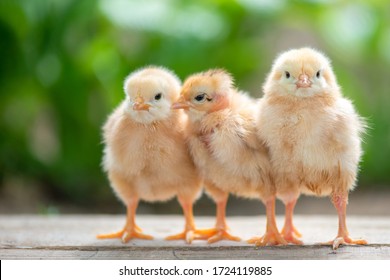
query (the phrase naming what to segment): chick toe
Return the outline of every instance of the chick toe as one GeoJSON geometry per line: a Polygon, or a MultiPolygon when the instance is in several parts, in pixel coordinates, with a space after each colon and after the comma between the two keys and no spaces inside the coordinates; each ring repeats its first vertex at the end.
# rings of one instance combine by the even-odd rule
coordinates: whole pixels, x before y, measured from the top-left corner
{"type": "Polygon", "coordinates": [[[98,240],[99,239],[114,239],[118,238],[122,240],[123,244],[128,242],[132,239],[135,238],[148,240],[152,240],[154,236],[143,234],[136,228],[133,229],[124,229],[120,231],[112,233],[106,234],[101,234],[97,235],[98,240]]]}
{"type": "Polygon", "coordinates": [[[369,243],[366,240],[362,239],[352,239],[348,236],[339,236],[332,240],[327,242],[321,243],[319,244],[322,245],[331,245],[333,250],[337,250],[340,246],[341,245],[365,245],[369,243]]]}
{"type": "Polygon", "coordinates": [[[123,234],[121,238],[121,239],[123,243],[127,243],[132,239],[136,238],[139,239],[150,240],[154,239],[153,236],[144,234],[136,231],[134,230],[124,230],[123,234]]]}
{"type": "Polygon", "coordinates": [[[289,243],[295,244],[298,245],[302,245],[303,243],[302,241],[297,238],[303,237],[302,236],[302,235],[293,225],[287,226],[285,225],[282,230],[281,233],[282,237],[289,243]]]}
{"type": "Polygon", "coordinates": [[[207,239],[207,242],[210,244],[223,240],[237,241],[241,241],[241,238],[234,236],[229,233],[228,232],[226,228],[210,228],[212,229],[198,230],[197,229],[197,234],[201,237],[199,238],[207,239]]]}
{"type": "Polygon", "coordinates": [[[196,233],[196,230],[192,229],[190,230],[185,230],[182,232],[178,234],[172,235],[165,238],[165,240],[171,241],[174,240],[184,240],[189,244],[191,244],[193,240],[201,239],[205,239],[196,233]]]}
{"type": "Polygon", "coordinates": [[[104,234],[100,234],[96,236],[99,239],[110,239],[121,238],[124,232],[124,230],[122,230],[114,233],[104,234]]]}
{"type": "Polygon", "coordinates": [[[263,236],[259,237],[254,237],[248,240],[247,243],[251,244],[255,244],[257,246],[279,245],[288,245],[288,242],[281,236],[279,232],[269,231],[267,231],[263,236]]]}

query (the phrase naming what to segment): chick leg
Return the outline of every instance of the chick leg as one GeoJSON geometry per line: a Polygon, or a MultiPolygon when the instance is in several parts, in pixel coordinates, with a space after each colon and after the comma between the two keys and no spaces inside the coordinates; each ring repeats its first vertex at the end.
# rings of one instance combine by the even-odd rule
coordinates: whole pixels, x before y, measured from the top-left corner
{"type": "Polygon", "coordinates": [[[228,194],[225,194],[222,199],[218,200],[216,203],[217,207],[216,216],[216,224],[214,228],[208,229],[202,229],[195,231],[200,237],[200,239],[204,239],[208,238],[207,240],[209,244],[219,241],[223,240],[240,241],[241,239],[228,233],[228,227],[226,221],[226,207],[228,199],[228,194]]]}
{"type": "Polygon", "coordinates": [[[185,228],[183,232],[178,234],[166,237],[166,240],[178,240],[182,239],[186,240],[187,243],[191,243],[197,237],[195,227],[196,229],[193,214],[193,203],[191,200],[185,199],[179,197],[178,199],[181,206],[183,210],[183,212],[185,219],[185,228]]]}
{"type": "Polygon", "coordinates": [[[348,194],[333,194],[332,197],[332,201],[338,213],[339,222],[338,231],[337,237],[332,241],[331,241],[324,244],[331,245],[332,245],[333,249],[334,250],[335,250],[342,244],[354,244],[363,245],[367,244],[367,241],[363,239],[357,239],[355,240],[350,238],[349,235],[347,228],[346,221],[346,207],[348,199],[348,194]]]}
{"type": "Polygon", "coordinates": [[[265,202],[266,208],[266,214],[267,218],[266,225],[266,232],[263,236],[259,237],[255,237],[248,240],[247,242],[251,244],[255,244],[256,246],[277,245],[286,245],[288,244],[286,240],[284,240],[280,233],[277,227],[275,215],[275,197],[272,197],[265,202]]]}
{"type": "Polygon", "coordinates": [[[145,239],[149,240],[154,238],[152,236],[148,235],[142,234],[140,229],[135,223],[135,219],[136,211],[138,204],[139,200],[137,198],[133,198],[128,202],[127,207],[127,214],[126,223],[123,229],[117,232],[108,234],[101,234],[96,237],[99,239],[106,239],[119,238],[121,239],[123,243],[127,243],[129,241],[134,238],[145,239]]]}
{"type": "Polygon", "coordinates": [[[293,224],[293,213],[297,200],[297,198],[290,201],[286,202],[285,203],[285,221],[284,226],[281,232],[281,233],[283,237],[287,242],[299,245],[303,244],[304,243],[295,237],[302,237],[302,236],[293,224]]]}
{"type": "Polygon", "coordinates": [[[227,195],[226,199],[217,202],[217,210],[216,219],[215,234],[211,236],[208,240],[208,244],[213,243],[224,239],[234,241],[238,241],[242,240],[239,237],[233,236],[228,233],[228,228],[226,220],[226,207],[228,199],[227,195]]]}

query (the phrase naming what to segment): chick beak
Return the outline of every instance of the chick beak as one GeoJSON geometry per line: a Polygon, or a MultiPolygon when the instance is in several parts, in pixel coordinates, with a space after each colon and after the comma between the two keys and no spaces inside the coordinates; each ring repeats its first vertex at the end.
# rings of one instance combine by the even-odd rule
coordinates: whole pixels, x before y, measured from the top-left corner
{"type": "Polygon", "coordinates": [[[179,96],[181,97],[176,101],[178,102],[173,103],[171,107],[173,109],[183,109],[188,110],[190,107],[187,103],[184,97],[183,96],[179,96]]]}
{"type": "Polygon", "coordinates": [[[303,74],[302,73],[299,77],[298,81],[296,83],[297,88],[306,88],[311,87],[312,82],[310,80],[308,76],[309,75],[303,74]]]}
{"type": "Polygon", "coordinates": [[[149,104],[145,104],[144,101],[144,99],[140,96],[138,96],[135,100],[133,107],[133,110],[138,111],[144,110],[147,111],[149,110],[150,106],[149,104]]]}

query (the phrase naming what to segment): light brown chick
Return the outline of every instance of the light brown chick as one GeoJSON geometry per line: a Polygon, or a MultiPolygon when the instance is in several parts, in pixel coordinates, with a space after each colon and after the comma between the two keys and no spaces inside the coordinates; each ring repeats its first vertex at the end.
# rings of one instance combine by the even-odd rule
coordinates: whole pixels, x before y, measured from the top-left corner
{"type": "Polygon", "coordinates": [[[330,195],[339,217],[339,230],[336,238],[332,243],[335,250],[341,243],[356,244],[366,244],[366,240],[354,240],[349,237],[346,224],[346,207],[348,199],[348,192],[354,188],[361,154],[361,136],[365,126],[363,121],[355,111],[351,101],[343,97],[328,59],[320,53],[310,48],[303,48],[288,51],[280,55],[274,63],[271,71],[264,85],[264,97],[260,106],[258,124],[258,135],[263,139],[270,150],[278,196],[286,204],[286,215],[285,224],[282,232],[286,240],[295,243],[301,243],[293,236],[297,232],[292,223],[293,210],[300,193],[321,196],[330,195]]]}
{"type": "Polygon", "coordinates": [[[192,207],[194,202],[200,195],[202,183],[186,146],[184,133],[187,122],[187,118],[183,112],[171,110],[171,103],[178,98],[181,84],[178,78],[169,70],[159,67],[147,67],[132,73],[125,79],[124,88],[126,98],[114,111],[109,117],[103,128],[103,136],[105,145],[103,163],[104,169],[108,174],[108,178],[115,193],[127,207],[127,218],[125,226],[122,230],[116,233],[99,235],[98,238],[121,238],[124,243],[133,238],[151,239],[151,236],[142,234],[140,229],[135,224],[136,211],[139,200],[152,202],[157,201],[166,201],[176,196],[183,209],[186,222],[184,233],[167,238],[170,239],[185,239],[190,243],[194,237],[195,224],[193,220],[192,207]]]}
{"type": "Polygon", "coordinates": [[[256,242],[260,245],[275,244],[286,244],[277,229],[274,215],[275,193],[267,150],[263,144],[258,141],[256,133],[255,116],[257,108],[255,101],[234,88],[232,77],[226,71],[216,69],[192,75],[184,83],[178,102],[172,105],[176,109],[184,108],[189,117],[189,147],[195,163],[205,181],[205,187],[207,192],[217,204],[217,216],[215,228],[202,233],[209,237],[208,242],[211,243],[222,239],[239,240],[238,238],[230,235],[227,231],[225,212],[229,192],[242,197],[260,199],[266,204],[267,212],[267,232],[263,237],[252,239],[252,243],[256,242]]]}

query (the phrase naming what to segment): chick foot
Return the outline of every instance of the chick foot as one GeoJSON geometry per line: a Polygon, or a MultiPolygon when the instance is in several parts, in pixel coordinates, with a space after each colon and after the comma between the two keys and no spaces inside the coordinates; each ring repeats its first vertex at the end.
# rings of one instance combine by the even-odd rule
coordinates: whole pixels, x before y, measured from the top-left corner
{"type": "Polygon", "coordinates": [[[255,244],[257,246],[278,245],[288,245],[288,242],[283,238],[279,232],[277,232],[267,231],[263,236],[259,237],[254,237],[248,240],[247,243],[251,244],[255,244]]]}
{"type": "Polygon", "coordinates": [[[199,239],[207,239],[208,244],[214,243],[218,241],[224,240],[237,241],[241,241],[241,238],[234,236],[229,233],[228,232],[226,228],[213,228],[209,229],[197,230],[196,232],[199,237],[199,239]]]}
{"type": "Polygon", "coordinates": [[[217,209],[216,214],[216,223],[214,228],[205,229],[197,230],[197,234],[199,234],[202,239],[207,239],[208,244],[214,243],[218,241],[224,240],[237,241],[241,241],[241,238],[232,235],[228,232],[229,228],[226,221],[226,207],[228,199],[228,193],[223,193],[220,198],[216,202],[217,209]]]}
{"type": "Polygon", "coordinates": [[[126,243],[130,241],[131,239],[135,238],[139,239],[152,240],[153,238],[153,236],[144,234],[139,231],[136,229],[123,229],[123,230],[113,233],[107,234],[103,234],[97,235],[97,238],[100,239],[113,239],[117,238],[121,239],[123,243],[126,243]]]}
{"type": "Polygon", "coordinates": [[[178,200],[183,210],[183,212],[185,219],[185,227],[184,231],[178,234],[169,236],[164,239],[167,240],[184,240],[189,244],[191,244],[193,240],[198,239],[204,239],[206,238],[201,238],[197,232],[194,220],[193,211],[193,200],[185,197],[180,196],[179,195],[178,200]]]}
{"type": "Polygon", "coordinates": [[[169,236],[164,239],[169,241],[176,240],[184,240],[189,244],[191,244],[193,240],[202,239],[206,239],[202,237],[201,236],[198,232],[198,230],[190,229],[192,230],[186,230],[181,233],[174,235],[169,236]]]}
{"type": "Polygon", "coordinates": [[[335,250],[342,244],[366,245],[367,241],[363,239],[358,239],[354,240],[350,238],[346,223],[346,207],[348,199],[348,194],[343,193],[339,194],[340,193],[336,193],[332,195],[332,201],[338,213],[339,221],[339,227],[337,237],[332,241],[325,243],[321,243],[324,245],[332,245],[333,250],[335,250]]]}
{"type": "Polygon", "coordinates": [[[348,236],[339,236],[335,238],[335,239],[328,242],[322,243],[319,244],[322,245],[332,245],[333,250],[337,250],[338,249],[340,245],[364,245],[368,244],[366,240],[362,239],[352,239],[348,236]]]}
{"type": "Polygon", "coordinates": [[[284,201],[286,210],[285,213],[285,223],[283,228],[281,232],[281,234],[285,240],[289,243],[291,243],[297,245],[302,245],[303,243],[302,241],[297,238],[303,237],[302,236],[302,234],[297,230],[293,224],[293,212],[298,198],[288,201],[284,201]]]}
{"type": "Polygon", "coordinates": [[[138,203],[138,199],[137,198],[133,198],[129,203],[127,206],[127,212],[126,223],[123,229],[117,232],[107,234],[103,234],[97,235],[98,240],[99,239],[113,239],[117,238],[122,240],[123,244],[128,242],[133,238],[149,240],[153,239],[153,237],[142,233],[142,229],[135,223],[135,214],[138,203]]]}
{"type": "Polygon", "coordinates": [[[269,197],[271,198],[267,199],[265,203],[266,207],[266,214],[267,218],[266,225],[266,232],[263,236],[259,237],[255,237],[248,240],[247,242],[250,244],[255,244],[256,246],[279,245],[288,245],[287,241],[283,238],[279,231],[277,227],[275,215],[275,197],[269,197]]]}
{"type": "Polygon", "coordinates": [[[286,227],[286,226],[282,229],[281,234],[285,241],[286,241],[289,243],[291,243],[297,245],[302,245],[303,243],[302,241],[297,238],[303,237],[302,236],[302,235],[292,224],[292,227],[286,227]]]}

